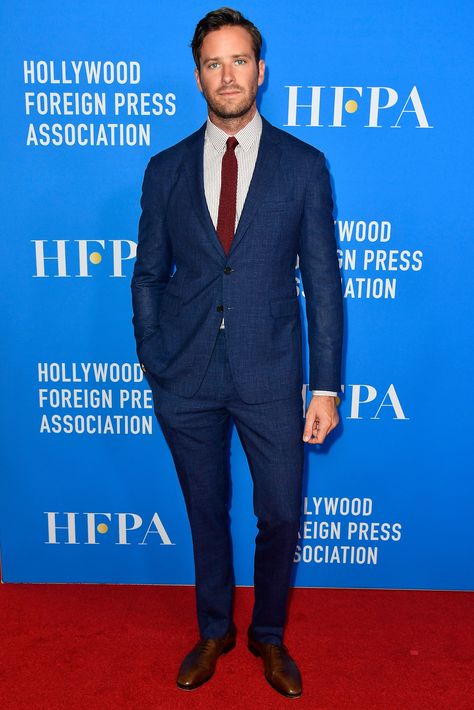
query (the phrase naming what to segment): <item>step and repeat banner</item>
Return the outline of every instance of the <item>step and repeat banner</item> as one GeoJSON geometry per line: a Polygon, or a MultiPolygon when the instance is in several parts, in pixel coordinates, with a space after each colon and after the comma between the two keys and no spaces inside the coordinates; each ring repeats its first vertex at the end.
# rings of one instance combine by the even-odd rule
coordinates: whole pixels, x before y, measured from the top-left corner
{"type": "MultiPolygon", "coordinates": [[[[206,119],[206,104],[196,88],[189,45],[196,22],[214,6],[201,2],[82,2],[6,2],[2,8],[4,56],[1,68],[3,109],[2,382],[1,564],[3,582],[193,583],[192,547],[185,510],[172,459],[154,415],[152,396],[138,364],[133,337],[130,284],[135,255],[143,173],[150,157],[196,130],[206,119]]],[[[283,2],[254,1],[236,6],[262,30],[267,74],[258,109],[271,123],[324,151],[332,177],[346,322],[341,424],[324,447],[308,447],[301,531],[295,558],[295,585],[318,587],[472,589],[472,489],[470,387],[472,383],[470,273],[472,254],[471,138],[472,100],[468,91],[471,3],[419,2],[283,2]]],[[[231,434],[232,518],[237,583],[251,585],[256,528],[248,464],[234,427],[231,434]]],[[[304,285],[296,262],[295,283],[304,312],[304,285]]],[[[305,383],[301,405],[310,401],[305,383]]]]}

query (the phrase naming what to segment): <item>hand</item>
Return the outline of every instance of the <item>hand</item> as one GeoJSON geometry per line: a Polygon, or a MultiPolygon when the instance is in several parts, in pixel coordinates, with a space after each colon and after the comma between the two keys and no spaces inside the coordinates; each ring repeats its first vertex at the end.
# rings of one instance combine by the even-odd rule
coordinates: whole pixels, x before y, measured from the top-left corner
{"type": "Polygon", "coordinates": [[[314,395],[311,400],[306,413],[306,420],[303,435],[303,440],[310,444],[322,444],[327,436],[339,423],[339,417],[336,404],[336,397],[321,395],[314,395]]]}

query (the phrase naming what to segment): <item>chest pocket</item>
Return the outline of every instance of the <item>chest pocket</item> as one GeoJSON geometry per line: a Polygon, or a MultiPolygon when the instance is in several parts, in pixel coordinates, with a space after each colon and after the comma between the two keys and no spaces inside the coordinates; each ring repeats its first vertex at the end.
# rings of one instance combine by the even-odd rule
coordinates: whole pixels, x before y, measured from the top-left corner
{"type": "Polygon", "coordinates": [[[287,199],[283,198],[284,199],[270,199],[262,201],[261,207],[272,209],[290,209],[294,206],[295,200],[291,197],[287,199]]]}

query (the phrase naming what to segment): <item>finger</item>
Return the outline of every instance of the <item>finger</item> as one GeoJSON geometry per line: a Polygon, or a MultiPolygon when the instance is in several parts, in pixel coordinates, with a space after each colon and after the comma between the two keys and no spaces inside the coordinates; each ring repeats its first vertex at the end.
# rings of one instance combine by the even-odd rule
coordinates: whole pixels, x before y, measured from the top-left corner
{"type": "Polygon", "coordinates": [[[322,444],[328,434],[331,430],[331,423],[330,421],[323,424],[321,423],[318,424],[313,431],[313,436],[312,438],[314,443],[322,444]]]}
{"type": "Polygon", "coordinates": [[[315,419],[308,416],[307,415],[303,434],[303,441],[308,442],[311,438],[313,434],[313,430],[316,425],[317,427],[317,423],[315,419]]]}

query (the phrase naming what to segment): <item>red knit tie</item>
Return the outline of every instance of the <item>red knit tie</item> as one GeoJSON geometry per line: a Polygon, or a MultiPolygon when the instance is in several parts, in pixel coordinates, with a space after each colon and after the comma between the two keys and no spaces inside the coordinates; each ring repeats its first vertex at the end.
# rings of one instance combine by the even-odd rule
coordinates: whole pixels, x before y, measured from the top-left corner
{"type": "Polygon", "coordinates": [[[235,152],[235,148],[238,143],[237,139],[233,135],[226,140],[227,149],[222,159],[221,181],[221,185],[218,214],[217,228],[217,232],[223,247],[226,254],[229,252],[234,233],[236,214],[237,182],[238,167],[235,152]]]}

